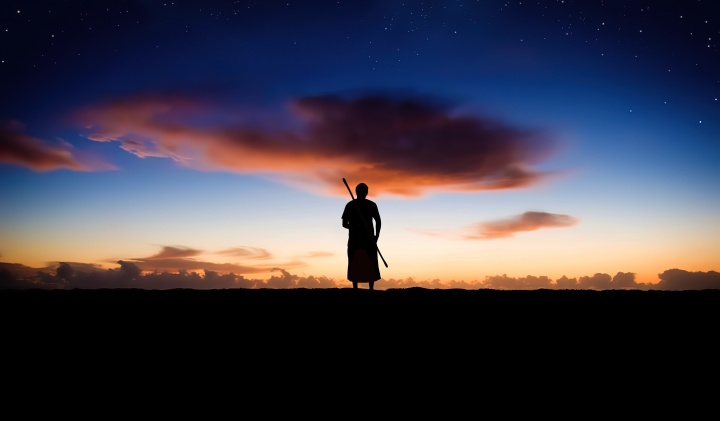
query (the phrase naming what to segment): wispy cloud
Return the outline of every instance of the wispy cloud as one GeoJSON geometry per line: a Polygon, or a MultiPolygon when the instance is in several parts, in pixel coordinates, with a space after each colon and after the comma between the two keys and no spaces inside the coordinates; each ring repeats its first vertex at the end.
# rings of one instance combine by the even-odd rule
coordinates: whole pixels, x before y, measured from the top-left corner
{"type": "Polygon", "coordinates": [[[48,171],[60,169],[68,169],[78,171],[91,171],[90,167],[78,161],[73,155],[71,145],[65,142],[57,144],[52,144],[25,134],[23,125],[15,121],[0,122],[0,163],[13,164],[26,167],[38,171],[48,171]]]}
{"type": "MultiPolygon", "coordinates": [[[[180,270],[189,271],[213,271],[225,273],[246,274],[269,273],[279,265],[288,268],[297,268],[305,265],[300,261],[277,263],[270,263],[263,265],[240,263],[217,263],[204,260],[197,258],[205,253],[205,251],[182,246],[163,246],[159,253],[146,257],[123,258],[118,261],[129,262],[137,266],[141,271],[176,272],[180,270]]],[[[241,247],[221,251],[218,254],[234,257],[241,257],[248,260],[267,259],[272,257],[270,253],[263,249],[251,247],[241,247]]]]}
{"type": "Polygon", "coordinates": [[[300,258],[311,258],[330,257],[336,255],[336,253],[321,251],[312,251],[299,256],[297,257],[300,258]]]}
{"type": "Polygon", "coordinates": [[[519,232],[532,231],[545,228],[569,227],[578,223],[578,219],[568,215],[533,211],[528,211],[516,216],[509,218],[479,223],[474,228],[474,232],[465,235],[465,238],[472,239],[492,239],[510,237],[519,232]]]}
{"type": "Polygon", "coordinates": [[[186,166],[206,170],[222,170],[249,173],[345,195],[345,190],[337,181],[344,177],[355,182],[362,181],[370,185],[374,195],[389,194],[405,196],[417,196],[433,191],[473,191],[517,188],[531,185],[548,175],[532,168],[554,150],[553,143],[546,132],[521,128],[486,117],[474,115],[458,115],[448,102],[417,95],[376,93],[352,97],[327,95],[299,98],[291,102],[291,114],[282,117],[292,129],[269,128],[249,123],[242,114],[228,120],[228,110],[200,101],[168,95],[146,95],[117,99],[85,108],[78,113],[78,119],[89,131],[87,138],[102,142],[119,142],[123,149],[140,157],[166,157],[186,166]]]}
{"type": "Polygon", "coordinates": [[[578,223],[579,219],[568,215],[534,211],[528,211],[521,214],[502,219],[480,222],[471,226],[452,230],[438,230],[410,228],[409,231],[422,235],[439,238],[481,240],[486,240],[511,237],[517,233],[549,228],[569,227],[578,223]]]}
{"type": "Polygon", "coordinates": [[[163,246],[161,251],[158,253],[144,259],[148,261],[157,260],[161,260],[179,258],[189,258],[201,254],[202,250],[193,249],[188,247],[180,246],[163,246]]]}
{"type": "Polygon", "coordinates": [[[222,255],[234,257],[241,257],[251,259],[269,259],[273,257],[271,253],[266,250],[262,248],[242,246],[243,247],[236,247],[224,250],[218,251],[217,254],[222,255]]]}

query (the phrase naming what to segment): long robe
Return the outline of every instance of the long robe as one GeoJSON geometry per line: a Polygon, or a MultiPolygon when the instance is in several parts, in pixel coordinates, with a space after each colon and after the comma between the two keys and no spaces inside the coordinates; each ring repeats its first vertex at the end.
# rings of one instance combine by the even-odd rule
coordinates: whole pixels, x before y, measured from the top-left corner
{"type": "Polygon", "coordinates": [[[376,234],[374,221],[379,221],[380,217],[377,205],[372,200],[356,198],[346,204],[342,216],[342,220],[349,220],[349,231],[347,247],[347,256],[348,260],[347,273],[348,280],[352,282],[363,283],[373,282],[381,279],[378,258],[377,245],[375,241],[376,234]],[[358,206],[360,210],[362,217],[358,214],[358,206]]]}

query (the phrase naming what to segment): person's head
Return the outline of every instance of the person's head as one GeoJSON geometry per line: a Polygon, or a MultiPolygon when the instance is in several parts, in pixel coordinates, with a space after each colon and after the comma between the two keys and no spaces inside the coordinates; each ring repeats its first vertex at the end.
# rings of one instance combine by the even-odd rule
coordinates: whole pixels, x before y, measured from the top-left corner
{"type": "Polygon", "coordinates": [[[357,197],[363,199],[367,197],[368,193],[368,187],[365,183],[361,183],[356,186],[355,191],[356,191],[357,197]]]}

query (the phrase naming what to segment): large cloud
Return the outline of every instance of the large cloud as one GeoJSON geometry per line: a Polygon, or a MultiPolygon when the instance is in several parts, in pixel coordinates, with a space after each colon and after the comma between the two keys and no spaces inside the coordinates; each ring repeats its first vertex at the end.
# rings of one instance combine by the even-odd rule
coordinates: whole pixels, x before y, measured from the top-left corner
{"type": "Polygon", "coordinates": [[[89,129],[88,139],[105,142],[118,141],[123,149],[140,157],[166,157],[196,169],[233,171],[256,174],[345,195],[344,186],[337,181],[344,177],[354,183],[362,181],[370,185],[374,195],[387,194],[417,196],[433,190],[454,191],[473,191],[525,187],[540,180],[544,174],[532,168],[552,151],[553,143],[543,131],[517,128],[493,119],[470,115],[457,115],[447,102],[412,95],[374,94],[354,97],[327,95],[301,98],[291,102],[293,114],[283,124],[271,128],[249,122],[242,112],[230,119],[227,110],[210,107],[207,103],[163,95],[129,97],[88,107],[77,114],[81,124],[89,129]]]}

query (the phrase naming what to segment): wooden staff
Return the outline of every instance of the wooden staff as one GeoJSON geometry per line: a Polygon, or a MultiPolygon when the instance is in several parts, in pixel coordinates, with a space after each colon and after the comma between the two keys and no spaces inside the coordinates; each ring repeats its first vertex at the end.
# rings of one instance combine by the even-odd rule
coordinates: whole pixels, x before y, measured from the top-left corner
{"type": "MultiPolygon", "coordinates": [[[[355,198],[345,178],[342,179],[349,192],[351,196],[353,203],[355,203],[356,208],[361,220],[362,220],[364,226],[367,231],[373,238],[375,237],[373,232],[367,224],[367,223],[358,204],[355,200],[355,198]]],[[[382,260],[386,268],[389,266],[382,255],[375,241],[376,249],[378,254],[382,260]]]]}

